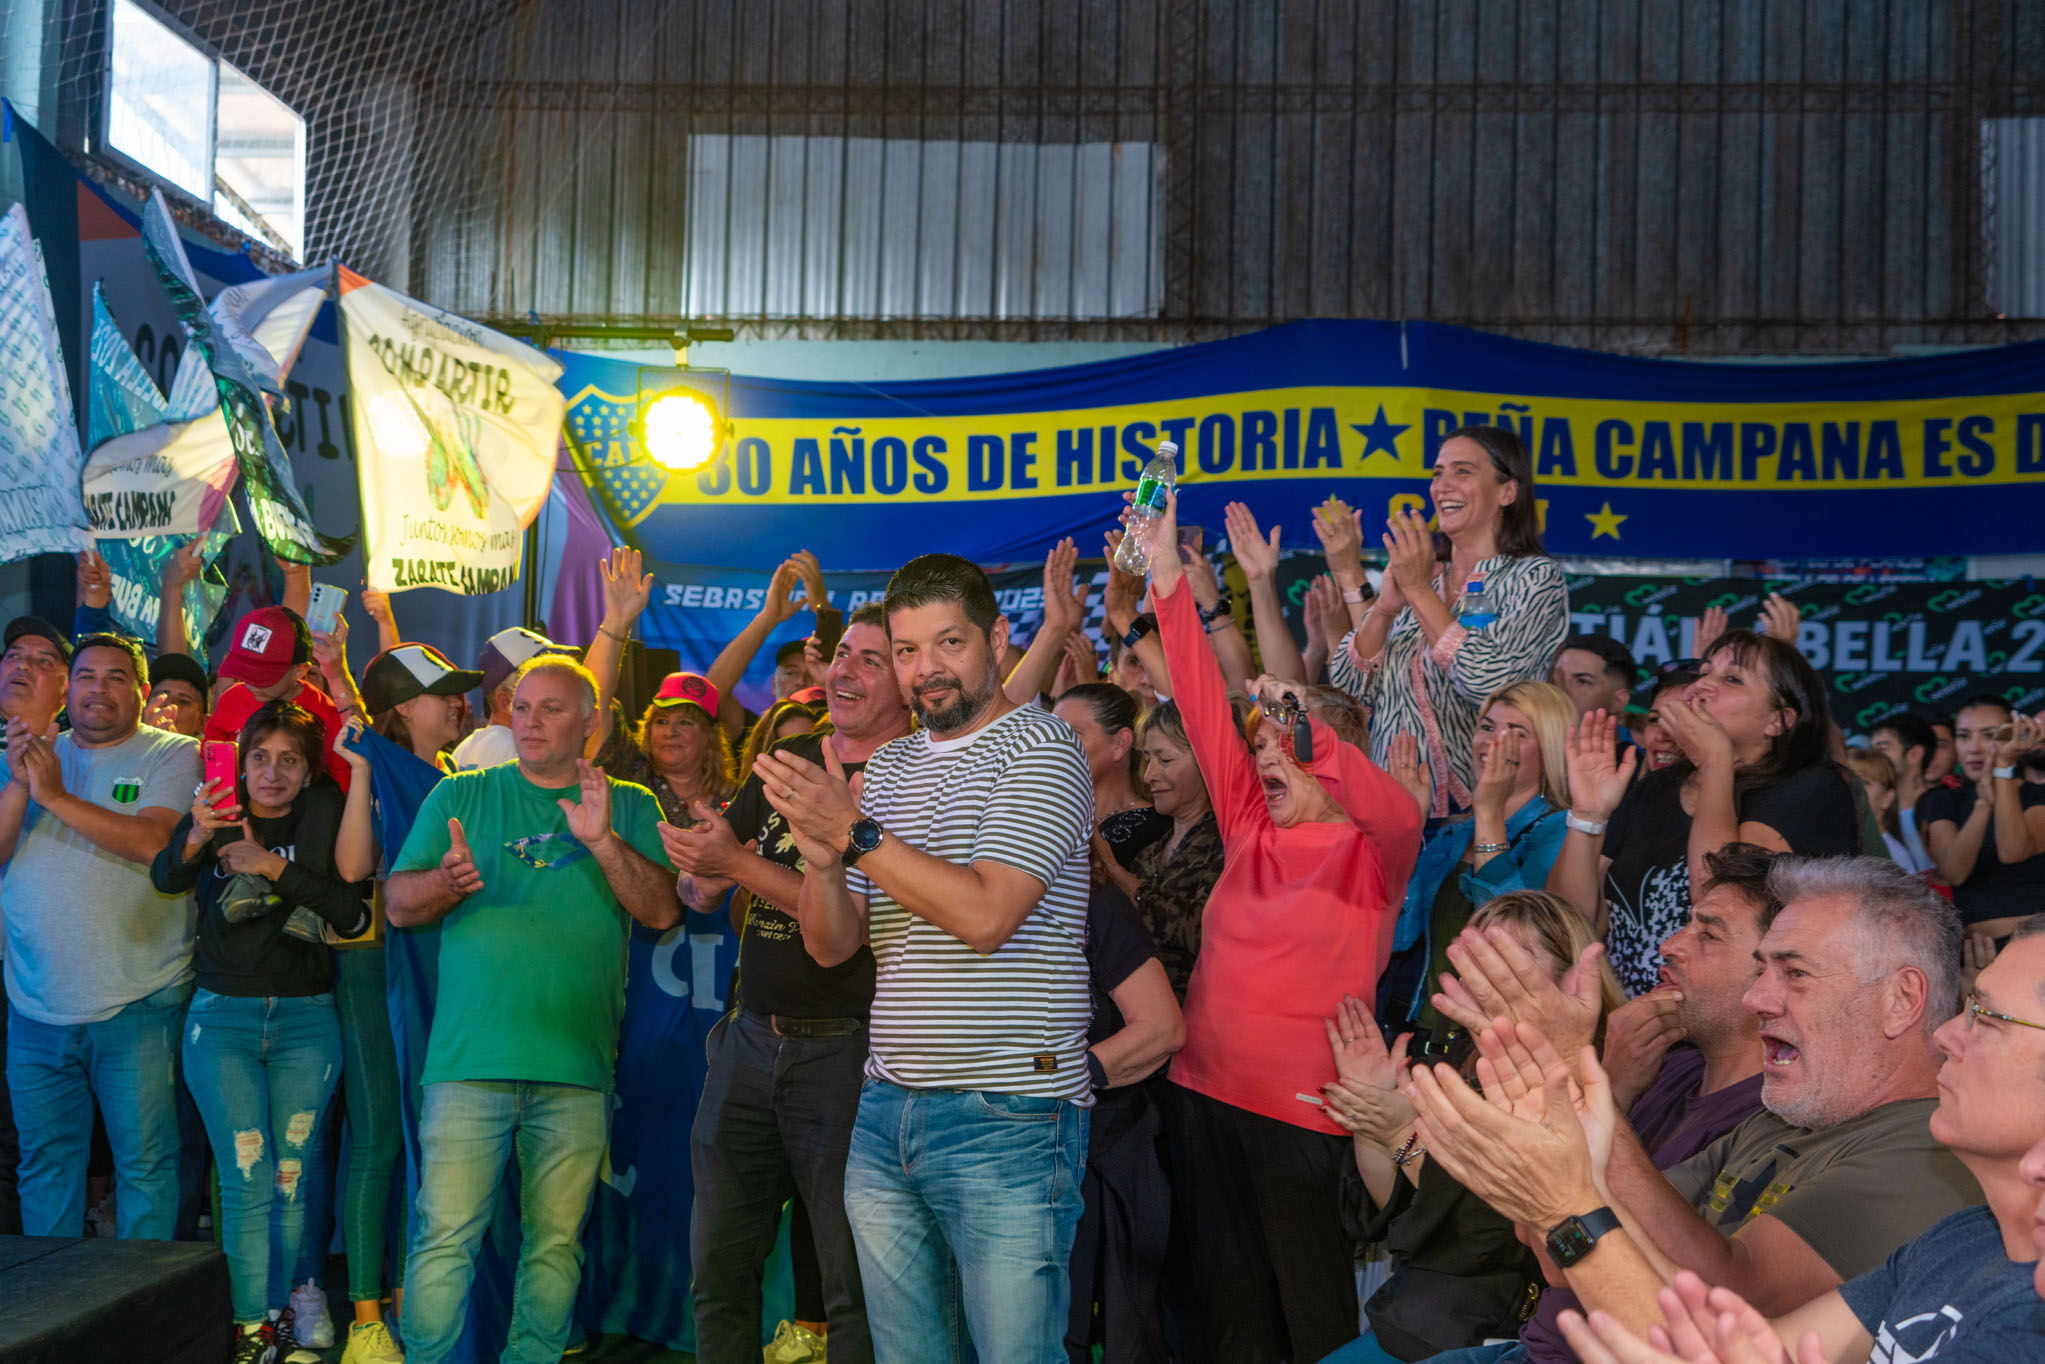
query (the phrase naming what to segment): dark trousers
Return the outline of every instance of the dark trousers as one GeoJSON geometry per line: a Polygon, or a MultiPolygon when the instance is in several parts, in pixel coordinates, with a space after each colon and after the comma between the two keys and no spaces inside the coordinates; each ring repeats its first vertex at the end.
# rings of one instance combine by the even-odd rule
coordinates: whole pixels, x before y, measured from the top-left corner
{"type": "Polygon", "coordinates": [[[1343,1162],[1351,1158],[1351,1141],[1273,1120],[1175,1086],[1178,1100],[1178,1143],[1186,1169],[1172,1172],[1175,1239],[1183,1238],[1196,1268],[1204,1352],[1215,1364],[1310,1364],[1358,1336],[1359,1308],[1354,1274],[1355,1238],[1344,1226],[1339,1197],[1343,1162]]]}
{"type": "Polygon", "coordinates": [[[1093,1364],[1092,1342],[1098,1318],[1103,1364],[1170,1364],[1161,1307],[1170,1233],[1170,1191],[1160,1153],[1161,1125],[1154,1098],[1162,1083],[1140,1084],[1099,1094],[1091,1120],[1087,1170],[1082,1186],[1085,1201],[1068,1265],[1072,1302],[1065,1341],[1068,1364],[1093,1364]]]}
{"type": "Polygon", "coordinates": [[[783,1037],[761,1016],[735,1010],[716,1025],[707,1044],[709,1069],[690,1141],[695,1197],[691,1228],[697,1358],[703,1364],[752,1364],[761,1352],[762,1273],[776,1237],[782,1206],[799,1191],[813,1234],[822,1278],[832,1364],[870,1364],[872,1353],[856,1252],[844,1205],[844,1174],[868,1048],[864,1028],[842,1037],[783,1037]]]}

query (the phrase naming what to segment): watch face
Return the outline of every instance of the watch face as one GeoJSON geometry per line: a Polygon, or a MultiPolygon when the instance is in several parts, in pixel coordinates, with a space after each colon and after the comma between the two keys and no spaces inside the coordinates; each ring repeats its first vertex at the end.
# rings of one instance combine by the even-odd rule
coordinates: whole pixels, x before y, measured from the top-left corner
{"type": "Polygon", "coordinates": [[[868,852],[876,848],[881,840],[882,832],[877,823],[869,819],[863,819],[852,825],[850,840],[852,847],[862,852],[868,852]]]}
{"type": "Polygon", "coordinates": [[[1550,1253],[1560,1267],[1569,1267],[1588,1255],[1596,1241],[1586,1230],[1579,1219],[1572,1217],[1549,1232],[1546,1241],[1550,1253]]]}

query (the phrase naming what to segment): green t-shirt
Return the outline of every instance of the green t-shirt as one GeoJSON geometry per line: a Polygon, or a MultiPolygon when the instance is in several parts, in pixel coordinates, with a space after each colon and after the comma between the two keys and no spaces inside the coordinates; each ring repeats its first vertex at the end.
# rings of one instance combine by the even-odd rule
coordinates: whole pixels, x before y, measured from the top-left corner
{"type": "MultiPolygon", "coordinates": [[[[608,1092],[612,1085],[624,994],[628,920],[594,858],[569,832],[557,799],[578,800],[578,787],[542,788],[526,780],[515,763],[445,777],[429,794],[391,872],[435,868],[450,846],[448,819],[459,819],[484,886],[441,921],[437,997],[423,1082],[516,1080],[572,1084],[608,1092]]],[[[645,787],[611,780],[612,827],[626,843],[662,867],[671,867],[657,834],[658,806],[645,787]]]]}

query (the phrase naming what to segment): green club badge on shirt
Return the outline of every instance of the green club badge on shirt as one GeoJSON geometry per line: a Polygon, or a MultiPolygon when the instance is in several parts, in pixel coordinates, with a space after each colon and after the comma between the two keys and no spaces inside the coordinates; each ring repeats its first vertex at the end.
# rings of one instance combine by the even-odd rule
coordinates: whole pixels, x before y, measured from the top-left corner
{"type": "Polygon", "coordinates": [[[111,791],[112,800],[118,805],[125,806],[134,804],[140,797],[143,786],[143,779],[138,776],[116,778],[111,791]]]}

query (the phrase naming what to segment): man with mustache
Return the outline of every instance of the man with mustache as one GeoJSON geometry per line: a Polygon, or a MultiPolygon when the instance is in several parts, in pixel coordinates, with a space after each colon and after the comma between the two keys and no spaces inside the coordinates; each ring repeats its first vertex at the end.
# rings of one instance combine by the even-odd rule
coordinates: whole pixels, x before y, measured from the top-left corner
{"type": "Polygon", "coordinates": [[[892,577],[884,600],[896,674],[924,728],[882,747],[870,758],[856,799],[829,749],[822,767],[785,753],[761,755],[754,768],[806,861],[796,912],[810,956],[825,966],[850,960],[869,944],[878,965],[867,1067],[845,1175],[845,1202],[858,1253],[876,1359],[911,1362],[932,1358],[1057,1359],[1062,1348],[1070,1291],[1066,1267],[1082,1205],[1080,1182],[1093,1089],[1106,1079],[1088,1059],[1089,975],[1085,952],[1092,785],[1082,748],[1061,720],[1004,696],[997,667],[1010,633],[984,572],[956,556],[932,553],[910,561],[892,577]]]}
{"type": "MultiPolygon", "coordinates": [[[[753,897],[742,933],[735,1006],[713,1031],[709,1044],[709,1070],[690,1143],[696,1198],[691,1231],[698,1356],[707,1361],[751,1359],[759,1350],[763,1267],[773,1247],[778,1207],[799,1192],[817,1248],[830,1358],[837,1364],[863,1364],[872,1357],[857,1256],[844,1207],[844,1172],[864,1073],[875,972],[873,953],[863,945],[841,964],[822,965],[806,950],[796,914],[805,869],[802,856],[781,812],[769,804],[760,775],[750,774],[723,814],[698,801],[691,826],[659,825],[664,847],[681,873],[680,896],[691,908],[707,912],[735,883],[753,897]]],[[[777,742],[770,751],[818,764],[826,750],[850,779],[881,745],[910,733],[911,717],[895,675],[883,608],[877,601],[854,610],[827,672],[830,729],[777,742]]],[[[816,1331],[798,1321],[786,1327],[796,1344],[822,1352],[816,1331]]]]}

